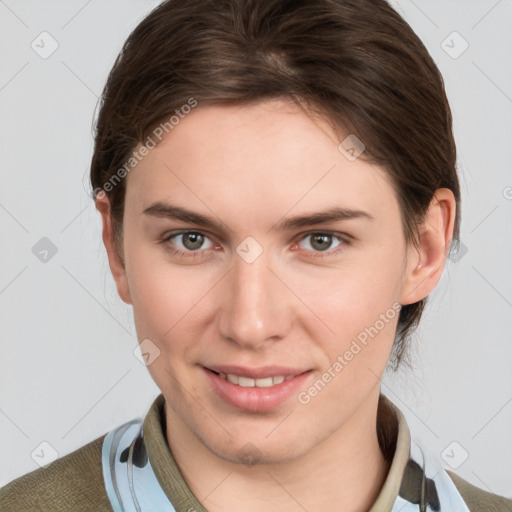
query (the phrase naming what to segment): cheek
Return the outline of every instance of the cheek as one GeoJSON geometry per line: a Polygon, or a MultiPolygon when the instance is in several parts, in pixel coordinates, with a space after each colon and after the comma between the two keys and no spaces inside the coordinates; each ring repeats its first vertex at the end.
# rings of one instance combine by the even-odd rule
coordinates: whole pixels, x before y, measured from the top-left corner
{"type": "Polygon", "coordinates": [[[162,339],[166,334],[179,320],[199,297],[201,291],[194,279],[193,273],[187,273],[186,268],[172,265],[163,247],[155,243],[150,243],[145,240],[138,240],[135,234],[127,233],[125,244],[127,259],[127,275],[136,324],[143,337],[151,337],[150,334],[162,339]]]}
{"type": "Polygon", "coordinates": [[[194,348],[204,332],[211,317],[211,311],[206,310],[211,302],[211,294],[215,294],[215,284],[219,278],[214,272],[200,271],[198,266],[189,268],[170,263],[164,256],[154,258],[151,265],[146,264],[142,252],[132,256],[129,279],[135,323],[138,339],[141,341],[148,338],[157,345],[163,357],[148,368],[154,374],[164,364],[175,373],[178,360],[186,361],[193,358],[194,348]]]}
{"type": "Polygon", "coordinates": [[[162,340],[171,338],[181,326],[190,321],[190,316],[198,305],[207,288],[204,283],[200,284],[186,278],[186,274],[175,271],[162,272],[157,269],[147,268],[130,277],[134,315],[138,328],[151,334],[162,340]]]}
{"type": "MultiPolygon", "coordinates": [[[[135,325],[138,339],[142,342],[148,338],[156,346],[158,355],[151,364],[146,368],[157,385],[171,400],[171,408],[185,399],[177,382],[184,382],[186,379],[184,363],[193,359],[194,340],[199,339],[197,334],[191,332],[190,327],[197,315],[201,315],[201,306],[199,302],[205,291],[205,286],[195,286],[178,269],[170,270],[169,266],[165,272],[155,266],[151,267],[142,267],[132,274],[131,281],[133,288],[132,299],[135,325]]],[[[188,382],[186,390],[195,395],[194,382],[188,382]]]]}
{"type": "Polygon", "coordinates": [[[349,260],[327,276],[314,279],[306,277],[302,278],[302,293],[308,306],[319,316],[315,318],[317,334],[320,317],[327,334],[324,340],[324,347],[332,359],[350,349],[355,339],[364,349],[360,354],[365,353],[363,358],[358,355],[359,360],[370,357],[384,358],[388,356],[393,344],[398,317],[402,270],[402,259],[397,251],[384,248],[373,252],[371,257],[363,256],[349,260]]]}

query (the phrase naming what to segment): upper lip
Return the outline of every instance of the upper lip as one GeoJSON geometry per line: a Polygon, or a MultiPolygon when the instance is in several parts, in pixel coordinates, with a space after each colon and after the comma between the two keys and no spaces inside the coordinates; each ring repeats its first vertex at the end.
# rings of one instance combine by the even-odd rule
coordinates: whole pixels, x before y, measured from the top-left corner
{"type": "Polygon", "coordinates": [[[307,370],[282,366],[278,366],[274,365],[257,368],[252,368],[234,365],[210,365],[204,367],[215,372],[220,373],[229,374],[257,379],[278,376],[282,376],[286,377],[299,375],[309,370],[307,370]]]}

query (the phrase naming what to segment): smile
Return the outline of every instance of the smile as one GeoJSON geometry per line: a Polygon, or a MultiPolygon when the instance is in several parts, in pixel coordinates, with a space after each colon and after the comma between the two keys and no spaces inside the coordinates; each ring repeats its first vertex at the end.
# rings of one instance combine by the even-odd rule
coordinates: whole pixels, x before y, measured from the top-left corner
{"type": "Polygon", "coordinates": [[[266,388],[271,387],[275,385],[280,384],[286,380],[291,380],[294,376],[288,376],[286,377],[282,375],[264,378],[260,378],[256,379],[249,377],[240,376],[232,374],[218,373],[220,377],[236,385],[243,387],[255,387],[266,388]]]}
{"type": "Polygon", "coordinates": [[[306,384],[312,377],[312,371],[295,368],[272,366],[258,369],[254,369],[232,366],[216,366],[203,369],[208,385],[214,392],[217,397],[228,406],[254,413],[261,413],[270,411],[283,405],[294,397],[306,384]]]}

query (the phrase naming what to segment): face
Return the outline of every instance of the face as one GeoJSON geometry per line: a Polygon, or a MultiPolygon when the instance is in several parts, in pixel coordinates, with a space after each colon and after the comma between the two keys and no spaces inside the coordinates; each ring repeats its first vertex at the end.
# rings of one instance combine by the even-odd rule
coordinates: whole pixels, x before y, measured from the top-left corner
{"type": "Polygon", "coordinates": [[[249,446],[262,462],[287,461],[306,453],[341,429],[379,389],[379,380],[389,359],[397,326],[399,306],[419,299],[406,300],[408,254],[397,199],[384,171],[360,159],[351,161],[337,148],[340,140],[325,121],[304,112],[291,102],[277,99],[248,106],[200,106],[185,117],[156,148],[152,149],[128,175],[124,219],[124,245],[125,271],[115,277],[121,297],[133,306],[138,339],[144,342],[152,360],[147,368],[165,397],[169,420],[212,452],[228,461],[240,461],[249,446]]]}

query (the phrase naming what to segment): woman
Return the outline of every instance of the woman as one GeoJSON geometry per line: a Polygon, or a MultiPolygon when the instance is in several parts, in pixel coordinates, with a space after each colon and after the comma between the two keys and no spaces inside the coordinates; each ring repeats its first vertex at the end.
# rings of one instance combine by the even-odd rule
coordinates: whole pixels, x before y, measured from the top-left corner
{"type": "Polygon", "coordinates": [[[271,510],[416,511],[512,510],[512,500],[478,489],[451,472],[414,439],[400,410],[380,392],[380,382],[387,365],[396,368],[405,361],[408,337],[419,322],[427,298],[440,280],[448,253],[459,234],[460,196],[450,110],[439,71],[413,31],[384,0],[246,1],[171,0],[156,7],[130,35],[109,76],[101,102],[91,169],[92,194],[102,219],[103,238],[118,293],[132,307],[142,355],[152,377],[162,392],[144,420],[132,420],[46,467],[13,481],[0,491],[2,510],[251,511],[271,510]]]}

